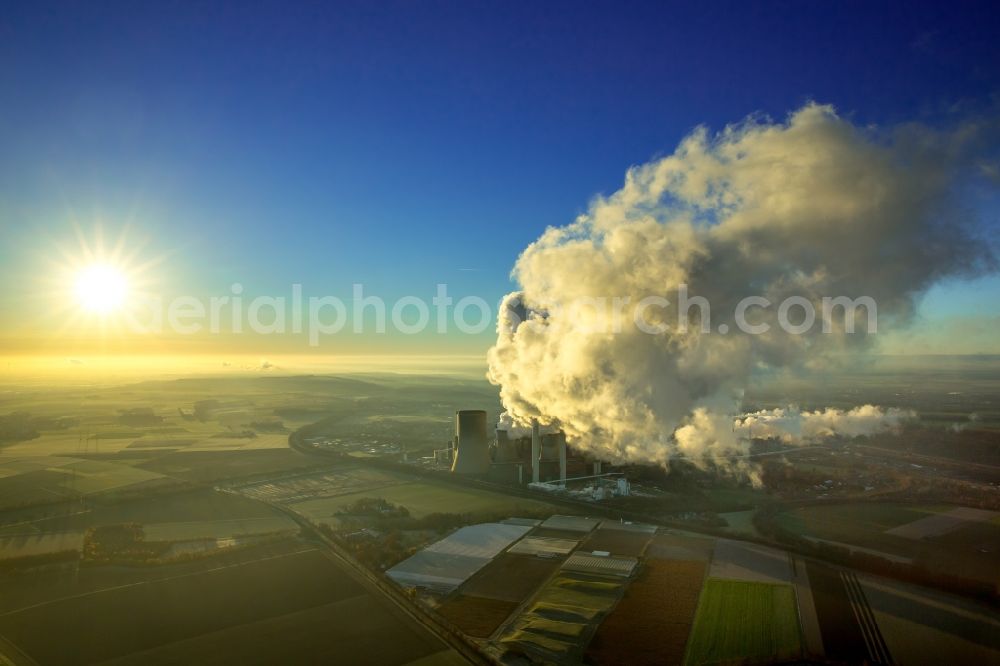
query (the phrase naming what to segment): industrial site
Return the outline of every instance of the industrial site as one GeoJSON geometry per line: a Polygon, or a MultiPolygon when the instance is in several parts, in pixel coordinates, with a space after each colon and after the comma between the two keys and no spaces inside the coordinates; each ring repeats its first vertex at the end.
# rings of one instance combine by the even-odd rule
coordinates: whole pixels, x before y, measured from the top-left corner
{"type": "Polygon", "coordinates": [[[571,491],[575,494],[584,494],[598,500],[615,495],[628,496],[628,481],[622,473],[602,473],[602,462],[579,454],[568,448],[565,434],[557,430],[543,434],[537,421],[532,424],[530,435],[512,436],[510,431],[499,426],[493,428],[493,437],[488,433],[487,414],[484,410],[461,410],[456,413],[456,432],[450,447],[433,451],[435,463],[448,466],[453,473],[481,478],[500,483],[514,483],[541,490],[571,491]]]}
{"type": "MultiPolygon", "coordinates": [[[[386,575],[400,585],[417,592],[463,632],[486,640],[499,656],[519,654],[544,662],[634,663],[641,661],[696,664],[762,660],[781,662],[814,659],[896,664],[868,597],[883,600],[894,591],[879,588],[878,581],[767,546],[667,529],[640,522],[555,514],[545,519],[507,518],[500,521],[464,527],[387,570],[386,575]],[[650,624],[645,635],[631,627],[653,599],[671,607],[669,624],[650,624]],[[628,649],[616,644],[627,636],[628,649]],[[640,563],[645,575],[635,579],[640,563]]],[[[449,464],[451,473],[592,501],[629,496],[629,480],[623,472],[602,473],[602,462],[574,454],[562,432],[541,433],[536,421],[527,435],[515,437],[499,426],[488,436],[486,411],[457,411],[452,447],[435,451],[435,462],[449,464]]],[[[913,526],[921,539],[923,522],[948,521],[946,531],[1000,520],[1000,512],[969,509],[915,520],[913,526]]],[[[897,654],[908,650],[893,639],[897,654]]]]}
{"type": "MultiPolygon", "coordinates": [[[[759,443],[764,488],[693,467],[614,464],[581,452],[554,428],[508,426],[490,384],[474,379],[368,374],[156,381],[48,394],[46,411],[40,413],[37,389],[6,394],[11,412],[33,405],[37,436],[0,447],[0,653],[13,664],[176,663],[239,652],[248,663],[335,659],[346,642],[384,664],[483,664],[992,663],[1000,652],[995,610],[1000,529],[996,462],[986,450],[972,459],[954,456],[956,450],[974,451],[992,419],[959,433],[927,421],[917,429],[880,438],[845,438],[820,449],[759,443]],[[948,450],[911,444],[930,432],[950,442],[948,450]],[[150,607],[157,608],[157,631],[143,630],[150,607]]],[[[926,381],[907,400],[918,406],[949,392],[948,383],[926,381]]]]}

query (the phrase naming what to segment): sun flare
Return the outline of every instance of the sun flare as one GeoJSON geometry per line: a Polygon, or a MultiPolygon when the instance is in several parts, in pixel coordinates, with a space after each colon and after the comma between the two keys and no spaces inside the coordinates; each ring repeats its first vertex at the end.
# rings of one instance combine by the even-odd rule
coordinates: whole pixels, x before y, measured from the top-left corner
{"type": "Polygon", "coordinates": [[[94,264],[82,268],[77,274],[74,281],[74,293],[78,303],[84,310],[99,314],[106,314],[119,310],[124,303],[128,294],[129,286],[127,277],[121,269],[109,264],[94,264]]]}

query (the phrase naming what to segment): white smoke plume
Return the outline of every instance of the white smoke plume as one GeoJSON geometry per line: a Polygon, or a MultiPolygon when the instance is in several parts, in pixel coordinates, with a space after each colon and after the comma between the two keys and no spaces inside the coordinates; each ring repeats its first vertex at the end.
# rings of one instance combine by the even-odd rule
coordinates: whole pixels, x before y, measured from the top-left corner
{"type": "MultiPolygon", "coordinates": [[[[521,423],[515,420],[513,416],[508,412],[502,412],[499,416],[496,429],[506,431],[509,439],[517,439],[531,436],[531,422],[521,423]]],[[[559,429],[555,424],[540,424],[539,431],[541,435],[557,432],[559,429]]]]}
{"type": "Polygon", "coordinates": [[[966,422],[960,422],[952,423],[949,428],[951,432],[959,433],[964,431],[973,426],[981,419],[977,413],[973,412],[968,414],[966,422]]]}
{"type": "Polygon", "coordinates": [[[870,436],[881,432],[897,430],[902,423],[916,417],[916,412],[894,408],[884,409],[871,405],[864,405],[847,411],[830,408],[809,412],[802,412],[794,408],[766,410],[743,415],[734,421],[734,431],[744,438],[776,439],[791,444],[812,443],[826,438],[840,436],[849,437],[870,436]]]}
{"type": "MultiPolygon", "coordinates": [[[[810,103],[779,124],[753,117],[714,136],[704,129],[693,131],[671,155],[629,170],[621,190],[593,201],[587,212],[565,227],[550,228],[521,254],[512,273],[522,290],[506,297],[498,322],[498,340],[488,353],[490,380],[499,385],[508,420],[525,427],[534,419],[563,428],[573,445],[608,460],[668,463],[674,456],[725,464],[726,452],[745,447],[749,426],[793,443],[830,434],[869,434],[893,425],[906,415],[869,406],[848,411],[774,412],[738,416],[737,399],[755,370],[792,368],[826,363],[832,353],[863,353],[872,343],[863,308],[849,308],[860,317],[852,334],[844,310],[835,311],[827,332],[819,323],[800,335],[780,328],[776,305],[790,296],[804,298],[821,314],[823,297],[871,298],[876,303],[878,329],[905,324],[913,317],[916,301],[932,285],[945,277],[975,276],[996,267],[991,247],[976,236],[977,224],[958,192],[974,174],[984,174],[984,150],[993,144],[993,124],[968,123],[948,133],[911,125],[886,131],[857,127],[829,107],[810,103]],[[736,305],[747,296],[765,296],[774,306],[753,309],[749,324],[769,324],[768,332],[752,335],[737,329],[736,305]],[[711,311],[678,307],[680,285],[690,297],[705,297],[711,311]],[[649,296],[669,299],[649,304],[649,296]]],[[[753,473],[737,462],[737,472],[753,473]]],[[[802,314],[787,316],[798,324],[802,314]]]]}

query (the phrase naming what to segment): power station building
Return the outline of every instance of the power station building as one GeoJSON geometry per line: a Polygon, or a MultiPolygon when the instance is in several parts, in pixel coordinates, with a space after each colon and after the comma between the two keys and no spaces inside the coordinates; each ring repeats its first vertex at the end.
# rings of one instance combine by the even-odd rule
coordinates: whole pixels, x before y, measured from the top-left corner
{"type": "Polygon", "coordinates": [[[461,410],[456,412],[454,437],[449,447],[434,452],[435,460],[438,464],[449,464],[453,473],[487,479],[497,482],[525,485],[543,482],[564,482],[569,478],[601,473],[601,462],[588,460],[568,446],[565,434],[561,431],[544,432],[536,422],[530,434],[512,437],[507,429],[495,428],[495,438],[488,434],[486,411],[480,410],[461,410]]]}

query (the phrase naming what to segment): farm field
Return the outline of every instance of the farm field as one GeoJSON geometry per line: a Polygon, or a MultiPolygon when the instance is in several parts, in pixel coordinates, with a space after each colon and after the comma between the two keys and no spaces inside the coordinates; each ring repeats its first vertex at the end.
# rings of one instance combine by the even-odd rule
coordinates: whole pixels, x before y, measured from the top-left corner
{"type": "Polygon", "coordinates": [[[0,599],[0,615],[35,604],[42,604],[76,595],[85,595],[124,585],[143,584],[153,581],[200,573],[207,568],[223,568],[253,560],[276,559],[304,549],[301,542],[293,537],[254,545],[245,549],[223,550],[209,560],[199,559],[182,561],[150,567],[89,566],[79,567],[73,566],[34,570],[21,574],[6,574],[0,579],[4,592],[0,599]]]}
{"type": "Polygon", "coordinates": [[[441,616],[448,620],[466,634],[478,638],[487,638],[498,628],[517,607],[518,603],[510,601],[459,594],[447,600],[440,606],[436,610],[441,616]]]}
{"type": "Polygon", "coordinates": [[[673,561],[653,559],[646,561],[642,571],[627,589],[621,601],[600,625],[585,653],[590,663],[611,665],[624,663],[638,666],[682,663],[704,579],[705,563],[698,561],[673,561]]]}
{"type": "Polygon", "coordinates": [[[811,582],[809,578],[807,563],[804,559],[789,553],[789,557],[792,568],[792,583],[794,588],[802,633],[804,656],[820,657],[825,654],[821,630],[811,582]]]}
{"type": "Polygon", "coordinates": [[[297,470],[303,470],[316,465],[316,461],[288,448],[287,441],[281,447],[265,449],[195,451],[173,451],[135,462],[135,466],[178,480],[199,483],[210,483],[231,478],[238,478],[262,474],[271,474],[297,470]]]}
{"type": "Polygon", "coordinates": [[[864,637],[856,619],[855,611],[846,590],[839,570],[816,561],[809,561],[806,566],[816,614],[820,628],[822,641],[827,657],[837,661],[856,663],[869,658],[869,654],[864,637]]]}
{"type": "Polygon", "coordinates": [[[940,512],[894,528],[886,531],[888,534],[913,539],[931,538],[945,535],[962,527],[978,523],[990,523],[1000,517],[1000,513],[993,511],[989,511],[964,507],[958,507],[953,509],[940,512]]]}
{"type": "Polygon", "coordinates": [[[56,532],[45,534],[29,534],[6,536],[0,535],[0,560],[68,551],[81,549],[84,536],[82,532],[56,532]]]}
{"type": "Polygon", "coordinates": [[[143,525],[146,539],[150,541],[175,541],[193,539],[218,539],[260,534],[268,534],[280,532],[293,532],[298,530],[297,524],[286,516],[256,518],[155,523],[143,525]]]}
{"type": "Polygon", "coordinates": [[[737,536],[744,537],[758,537],[760,536],[753,522],[753,518],[756,512],[755,510],[747,510],[719,514],[720,518],[726,521],[726,529],[730,532],[737,536]]]}
{"type": "Polygon", "coordinates": [[[245,376],[237,376],[148,381],[119,385],[80,385],[75,387],[9,386],[0,394],[0,416],[19,415],[27,434],[0,441],[0,509],[46,503],[111,492],[140,489],[152,483],[173,484],[180,482],[209,483],[228,478],[306,468],[317,461],[288,449],[288,434],[297,428],[319,421],[345,435],[373,441],[417,439],[409,450],[416,452],[422,444],[438,446],[449,438],[455,401],[475,399],[496,411],[495,390],[481,382],[455,378],[417,377],[369,374],[350,377],[245,376]]]}
{"type": "Polygon", "coordinates": [[[546,660],[570,662],[580,657],[592,633],[622,595],[628,581],[574,572],[562,571],[549,581],[532,600],[529,606],[509,625],[500,639],[503,647],[514,652],[527,652],[546,660]]]}
{"type": "Polygon", "coordinates": [[[93,502],[87,505],[59,506],[43,506],[0,513],[0,534],[15,534],[82,531],[92,526],[135,522],[144,525],[172,523],[219,523],[224,526],[229,521],[279,520],[290,526],[295,522],[266,505],[232,494],[218,492],[208,489],[194,490],[110,503],[93,502]]]}
{"type": "MultiPolygon", "coordinates": [[[[531,536],[566,540],[571,541],[578,541],[586,535],[579,532],[566,530],[562,530],[543,527],[537,527],[531,532],[531,536]]],[[[560,507],[559,511],[565,511],[564,507],[560,507]]]]}
{"type": "Polygon", "coordinates": [[[898,664],[936,663],[973,664],[1000,664],[1000,621],[990,609],[976,604],[893,581],[859,575],[860,583],[890,654],[898,664]]]}
{"type": "Polygon", "coordinates": [[[864,503],[845,503],[805,506],[781,512],[778,517],[779,525],[798,532],[816,532],[818,536],[832,540],[844,540],[860,534],[882,534],[889,530],[935,514],[942,507],[921,507],[890,503],[868,502],[864,503]]]}
{"type": "Polygon", "coordinates": [[[916,506],[880,503],[846,503],[842,504],[801,507],[779,513],[776,519],[779,526],[801,536],[829,541],[882,555],[887,559],[901,558],[914,561],[936,571],[955,572],[992,583],[1000,583],[1000,570],[995,563],[1000,546],[1000,525],[990,520],[957,522],[941,516],[957,508],[946,506],[916,506]],[[942,534],[930,534],[924,538],[915,538],[921,525],[931,527],[945,524],[955,528],[942,534]]]}
{"type": "Polygon", "coordinates": [[[204,481],[264,471],[273,471],[292,462],[302,467],[307,459],[287,449],[288,430],[304,422],[276,414],[295,397],[277,384],[255,379],[236,381],[204,378],[161,382],[143,382],[122,386],[81,386],[75,389],[24,389],[7,391],[0,396],[0,416],[14,415],[22,421],[24,435],[0,442],[0,509],[53,502],[185,481],[204,481]]]}
{"type": "Polygon", "coordinates": [[[521,603],[526,599],[557,570],[564,558],[545,558],[505,553],[500,555],[463,585],[460,591],[464,595],[521,603]]]}
{"type": "Polygon", "coordinates": [[[751,543],[719,538],[715,544],[715,548],[708,576],[714,579],[737,580],[782,584],[791,583],[792,573],[787,552],[751,543]]]}
{"type": "Polygon", "coordinates": [[[372,663],[403,664],[441,651],[445,647],[419,627],[403,620],[314,548],[302,546],[295,550],[251,559],[246,555],[225,566],[194,568],[170,577],[134,582],[130,585],[95,589],[83,595],[68,595],[0,614],[0,633],[41,664],[79,664],[118,659],[123,663],[169,663],[203,661],[207,655],[246,654],[249,662],[261,663],[278,654],[292,662],[322,654],[332,658],[341,653],[346,640],[372,663]]]}
{"type": "Polygon", "coordinates": [[[351,464],[352,465],[340,465],[335,468],[240,485],[234,489],[242,495],[258,500],[285,504],[332,497],[376,489],[407,481],[404,477],[394,474],[351,464]]]}
{"type": "Polygon", "coordinates": [[[651,559],[655,558],[671,560],[686,560],[699,561],[707,563],[711,560],[715,549],[716,539],[702,536],[692,536],[670,533],[659,533],[651,540],[646,552],[646,557],[651,559]]]}
{"type": "Polygon", "coordinates": [[[702,593],[685,657],[684,663],[689,665],[708,664],[729,661],[770,661],[795,658],[801,653],[801,645],[794,592],[791,586],[747,581],[725,581],[709,579],[702,593]]]}
{"type": "Polygon", "coordinates": [[[626,556],[637,557],[643,554],[648,543],[653,536],[652,532],[632,531],[602,526],[593,531],[582,544],[582,549],[592,551],[605,551],[617,556],[626,556]]]}
{"type": "Polygon", "coordinates": [[[311,519],[332,524],[336,513],[362,497],[376,497],[406,508],[412,516],[419,518],[435,513],[469,513],[476,520],[541,513],[552,513],[553,506],[543,502],[475,488],[462,488],[422,481],[413,481],[327,498],[296,503],[292,508],[311,519]]]}

